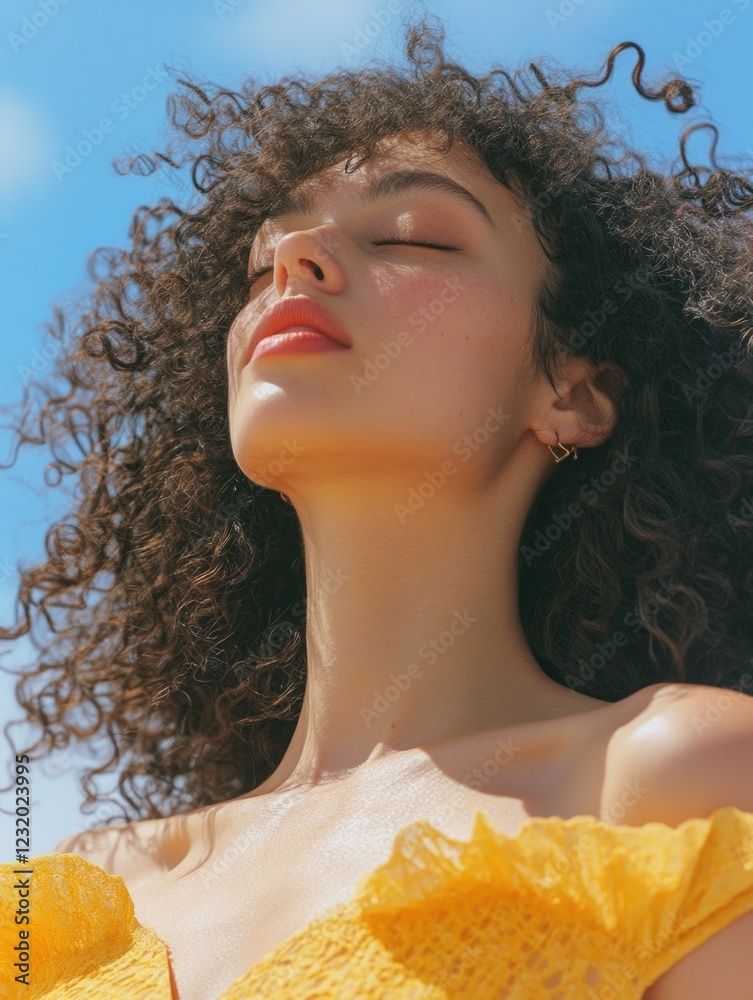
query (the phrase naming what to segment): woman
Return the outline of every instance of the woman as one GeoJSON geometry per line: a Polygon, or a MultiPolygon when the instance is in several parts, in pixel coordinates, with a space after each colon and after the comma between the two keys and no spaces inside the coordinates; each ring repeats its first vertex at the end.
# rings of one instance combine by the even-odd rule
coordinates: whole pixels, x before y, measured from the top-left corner
{"type": "Polygon", "coordinates": [[[753,924],[753,685],[751,612],[753,377],[751,358],[751,184],[746,174],[689,165],[665,177],[607,133],[601,109],[580,92],[606,83],[623,48],[636,50],[635,89],[678,113],[694,105],[690,85],[674,78],[655,90],[642,83],[643,51],[632,42],[615,47],[600,79],[495,70],[479,80],[443,59],[441,34],[425,22],[407,29],[408,70],[338,71],[326,80],[212,93],[192,83],[172,105],[174,124],[203,149],[158,154],[145,165],[189,166],[202,199],[188,211],[165,201],[136,215],[129,251],[112,258],[64,363],[75,391],[45,403],[47,436],[70,434],[86,455],[77,526],[57,526],[48,563],[23,574],[20,596],[89,593],[101,572],[111,577],[96,605],[77,604],[39,675],[50,676],[45,690],[18,698],[44,734],[27,752],[101,734],[111,741],[111,756],[86,776],[121,767],[119,787],[132,809],[123,822],[64,840],[52,854],[29,859],[55,996],[271,997],[742,998],[753,989],[748,947],[753,924]],[[98,717],[83,731],[74,714],[88,706],[98,717]],[[82,447],[73,421],[83,421],[91,439],[82,447]]]}

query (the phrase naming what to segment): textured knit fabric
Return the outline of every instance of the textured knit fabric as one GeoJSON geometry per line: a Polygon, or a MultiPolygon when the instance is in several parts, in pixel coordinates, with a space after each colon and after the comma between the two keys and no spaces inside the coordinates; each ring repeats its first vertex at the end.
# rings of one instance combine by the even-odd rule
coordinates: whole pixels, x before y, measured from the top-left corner
{"type": "MultiPolygon", "coordinates": [[[[591,816],[530,818],[512,837],[495,830],[484,812],[476,810],[469,840],[453,840],[422,819],[400,829],[389,860],[362,878],[351,901],[336,905],[285,941],[226,989],[217,988],[217,999],[274,998],[293,1000],[446,1000],[580,1000],[608,996],[636,1000],[666,970],[737,917],[753,909],[753,814],[728,806],[672,827],[656,821],[637,827],[608,824],[591,816]]],[[[0,997],[78,1000],[172,1000],[167,948],[152,929],[140,925],[124,881],[72,853],[32,856],[26,865],[0,864],[0,953],[3,957],[0,997]],[[31,869],[30,987],[15,983],[7,958],[17,943],[19,926],[9,917],[18,907],[17,868],[31,869]]]]}

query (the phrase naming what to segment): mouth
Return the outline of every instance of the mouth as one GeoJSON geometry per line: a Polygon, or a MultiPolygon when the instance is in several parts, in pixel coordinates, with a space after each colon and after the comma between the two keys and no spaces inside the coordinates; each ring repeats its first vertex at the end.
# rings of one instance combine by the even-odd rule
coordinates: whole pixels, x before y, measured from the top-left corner
{"type": "Polygon", "coordinates": [[[347,346],[335,340],[318,330],[311,327],[304,327],[298,324],[265,337],[258,342],[251,355],[251,361],[261,356],[295,353],[316,353],[346,350],[347,346]]]}
{"type": "Polygon", "coordinates": [[[342,347],[352,347],[352,340],[346,328],[331,311],[315,300],[305,295],[280,297],[266,309],[253,329],[245,353],[243,364],[247,364],[255,354],[257,346],[263,341],[278,334],[295,335],[308,335],[308,341],[327,339],[342,347]]]}

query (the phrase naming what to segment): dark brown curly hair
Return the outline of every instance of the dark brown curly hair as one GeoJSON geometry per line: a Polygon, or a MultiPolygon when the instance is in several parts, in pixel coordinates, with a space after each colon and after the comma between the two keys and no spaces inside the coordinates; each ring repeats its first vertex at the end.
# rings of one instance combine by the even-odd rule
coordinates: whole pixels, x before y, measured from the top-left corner
{"type": "Polygon", "coordinates": [[[428,16],[405,24],[406,64],[338,70],[320,80],[289,78],[261,87],[250,77],[238,92],[180,77],[168,101],[172,129],[165,151],[129,158],[119,172],[190,171],[192,206],[165,198],[135,211],[126,249],[98,248],[88,260],[94,289],[68,320],[58,305],[47,330],[59,341],[53,374],[68,383],[65,391],[33,382],[24,393],[14,461],[21,443],[49,445],[58,479],[76,475],[75,503],[46,534],[47,562],[19,572],[23,620],[0,634],[7,641],[26,634],[42,613],[54,636],[41,644],[38,665],[16,682],[17,699],[42,735],[24,751],[32,757],[85,740],[98,765],[83,774],[84,809],[103,800],[92,779],[117,768],[124,820],[158,817],[233,798],[257,787],[276,769],[295,729],[305,688],[305,581],[299,519],[277,490],[248,480],[235,463],[229,439],[226,338],[248,295],[246,265],[251,240],[279,197],[325,167],[346,159],[350,171],[372,156],[381,138],[412,132],[440,134],[445,152],[458,139],[468,143],[502,184],[524,191],[529,215],[549,263],[532,346],[535,363],[553,385],[560,361],[573,353],[617,365],[630,382],[619,398],[617,426],[608,441],[557,467],[533,502],[519,547],[520,613],[529,645],[549,678],[612,702],[655,682],[680,681],[753,691],[753,509],[752,186],[749,168],[725,169],[716,162],[717,127],[707,122],[684,128],[678,163],[659,171],[608,131],[604,104],[584,95],[610,80],[619,53],[634,50],[633,84],[639,95],[680,114],[694,106],[695,92],[682,77],[652,88],[643,82],[644,51],[633,41],[614,46],[599,74],[586,78],[539,61],[512,73],[498,67],[479,78],[445,59],[442,24],[428,16]],[[710,168],[687,161],[686,140],[698,128],[712,129],[710,168]],[[43,390],[33,434],[31,388],[43,390]]]}

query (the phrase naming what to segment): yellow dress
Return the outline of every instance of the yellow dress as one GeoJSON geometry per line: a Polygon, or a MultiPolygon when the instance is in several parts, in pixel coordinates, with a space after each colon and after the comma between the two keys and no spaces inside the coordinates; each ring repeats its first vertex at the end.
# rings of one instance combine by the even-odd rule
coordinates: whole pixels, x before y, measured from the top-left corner
{"type": "MultiPolygon", "coordinates": [[[[728,806],[672,827],[656,821],[639,826],[611,825],[590,816],[529,818],[512,837],[495,830],[483,810],[477,809],[468,841],[453,840],[422,819],[399,830],[389,860],[361,878],[352,901],[336,905],[293,935],[222,992],[218,987],[216,1000],[333,1000],[578,1000],[608,996],[637,1000],[662,973],[737,917],[753,909],[753,814],[728,806]]],[[[71,1000],[172,1000],[167,947],[151,928],[139,924],[125,882],[73,853],[32,856],[26,865],[0,864],[0,945],[0,996],[71,1000]],[[19,954],[19,926],[10,916],[19,908],[17,882],[30,878],[30,986],[15,982],[6,956],[19,954]]]]}

